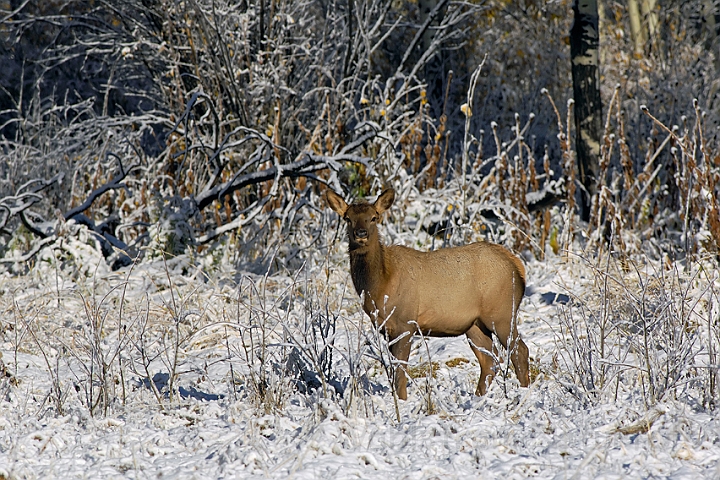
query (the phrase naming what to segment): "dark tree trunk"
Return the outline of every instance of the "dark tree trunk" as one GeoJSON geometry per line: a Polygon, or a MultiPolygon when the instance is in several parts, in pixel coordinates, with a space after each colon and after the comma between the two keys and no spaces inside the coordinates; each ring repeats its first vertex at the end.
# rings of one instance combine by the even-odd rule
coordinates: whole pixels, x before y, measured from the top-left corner
{"type": "Polygon", "coordinates": [[[597,0],[575,0],[573,5],[574,21],[570,34],[575,122],[576,126],[576,147],[580,181],[583,187],[581,191],[580,213],[582,220],[589,220],[591,203],[596,187],[596,183],[599,172],[599,160],[602,131],[602,110],[599,86],[599,37],[597,0]]]}
{"type": "Polygon", "coordinates": [[[706,49],[713,54],[715,70],[720,72],[720,0],[704,0],[701,8],[702,18],[702,32],[706,49]]]}

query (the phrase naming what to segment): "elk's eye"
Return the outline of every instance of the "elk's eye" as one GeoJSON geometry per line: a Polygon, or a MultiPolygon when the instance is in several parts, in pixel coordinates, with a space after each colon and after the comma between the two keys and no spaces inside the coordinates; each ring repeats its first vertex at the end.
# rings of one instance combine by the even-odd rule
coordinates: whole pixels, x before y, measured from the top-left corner
{"type": "Polygon", "coordinates": [[[376,223],[377,219],[377,216],[373,216],[371,219],[372,224],[373,223],[376,223]]]}
{"type": "Polygon", "coordinates": [[[347,217],[343,217],[343,220],[348,223],[350,222],[350,219],[347,217]]]}

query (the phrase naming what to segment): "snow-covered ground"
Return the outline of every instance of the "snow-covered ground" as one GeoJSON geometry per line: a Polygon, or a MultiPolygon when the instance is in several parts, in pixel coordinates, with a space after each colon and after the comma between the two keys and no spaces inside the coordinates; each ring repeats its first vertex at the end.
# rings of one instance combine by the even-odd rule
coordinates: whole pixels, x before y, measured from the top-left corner
{"type": "MultiPolygon", "coordinates": [[[[505,478],[720,478],[720,422],[710,404],[718,400],[717,386],[709,386],[707,345],[711,345],[717,305],[705,276],[689,272],[660,278],[687,308],[688,323],[682,326],[691,345],[683,361],[694,362],[695,370],[683,371],[673,389],[654,402],[642,372],[643,354],[632,342],[607,364],[616,372],[595,395],[583,390],[582,371],[600,371],[597,365],[583,367],[583,358],[573,357],[573,348],[594,335],[586,326],[601,320],[596,306],[613,302],[610,316],[634,315],[623,302],[653,293],[646,284],[629,281],[618,291],[604,290],[596,270],[582,258],[549,255],[546,261],[528,260],[529,287],[520,312],[520,330],[530,349],[533,381],[528,389],[520,388],[513,373],[498,376],[485,397],[473,396],[480,369],[464,338],[416,340],[410,361],[416,377],[409,386],[409,401],[395,403],[381,359],[388,354],[364,318],[349,279],[343,243],[337,242],[328,253],[312,258],[298,271],[265,276],[232,271],[221,265],[205,276],[198,262],[183,257],[170,262],[149,263],[112,273],[95,257],[85,270],[62,268],[46,258],[26,277],[0,277],[0,478],[505,478]],[[422,374],[429,356],[435,375],[422,374]]],[[[650,368],[676,365],[669,349],[653,355],[650,368]]],[[[609,351],[613,340],[628,337],[607,335],[609,351]]],[[[628,269],[628,278],[645,278],[628,269]]]]}

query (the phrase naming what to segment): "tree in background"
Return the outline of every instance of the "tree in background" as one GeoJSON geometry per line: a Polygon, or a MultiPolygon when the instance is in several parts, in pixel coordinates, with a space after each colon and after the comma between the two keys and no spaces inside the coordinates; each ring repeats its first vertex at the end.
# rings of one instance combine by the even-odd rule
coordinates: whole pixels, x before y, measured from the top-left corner
{"type": "Polygon", "coordinates": [[[585,221],[590,219],[591,200],[595,193],[599,170],[600,145],[602,134],[602,108],[599,84],[599,22],[597,0],[576,0],[573,5],[574,21],[570,34],[575,123],[576,127],[576,147],[580,181],[582,185],[580,208],[580,216],[585,221]]]}
{"type": "Polygon", "coordinates": [[[656,0],[628,0],[627,2],[630,21],[631,33],[636,55],[642,55],[647,41],[655,41],[658,27],[658,17],[655,10],[656,4],[656,0]]]}

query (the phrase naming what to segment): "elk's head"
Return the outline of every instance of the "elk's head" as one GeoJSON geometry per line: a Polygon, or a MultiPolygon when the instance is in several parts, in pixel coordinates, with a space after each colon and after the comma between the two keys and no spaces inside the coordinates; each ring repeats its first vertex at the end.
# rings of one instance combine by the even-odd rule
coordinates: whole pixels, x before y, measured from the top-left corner
{"type": "Polygon", "coordinates": [[[331,190],[327,191],[326,198],[328,205],[346,221],[347,228],[350,251],[362,249],[379,242],[377,224],[380,220],[383,213],[389,209],[395,199],[395,193],[393,189],[385,189],[374,203],[358,202],[349,205],[338,195],[331,190]]]}

